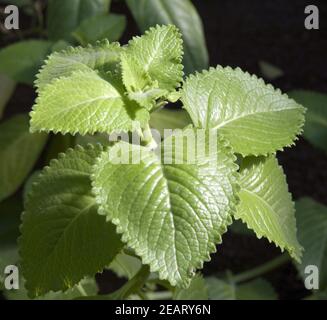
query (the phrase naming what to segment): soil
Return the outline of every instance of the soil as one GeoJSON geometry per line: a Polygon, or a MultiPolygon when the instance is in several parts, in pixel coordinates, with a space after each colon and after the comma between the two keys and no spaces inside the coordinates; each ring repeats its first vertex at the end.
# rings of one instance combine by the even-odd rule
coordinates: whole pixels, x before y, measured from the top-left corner
{"type": "MultiPolygon", "coordinates": [[[[327,93],[327,65],[326,61],[327,47],[327,1],[301,0],[288,1],[278,0],[252,0],[250,5],[249,1],[233,0],[193,0],[203,20],[211,66],[219,64],[226,66],[239,67],[251,73],[261,75],[258,61],[263,60],[277,66],[283,70],[284,74],[281,78],[270,82],[275,86],[286,92],[293,89],[308,89],[327,93]],[[316,4],[320,10],[320,29],[308,31],[304,27],[304,7],[310,4],[316,4]]],[[[327,205],[327,155],[311,146],[308,142],[301,138],[297,143],[295,147],[286,149],[283,153],[277,155],[285,170],[290,189],[295,199],[305,196],[311,197],[327,205]]],[[[204,274],[212,274],[229,269],[236,273],[261,264],[278,255],[280,251],[266,240],[249,236],[227,233],[223,238],[223,244],[218,246],[217,253],[212,256],[212,261],[205,264],[204,274]]],[[[299,299],[308,294],[304,288],[293,265],[290,263],[265,276],[271,281],[281,299],[299,299]]],[[[33,90],[27,86],[19,85],[6,110],[5,116],[7,117],[15,113],[29,111],[35,97],[33,90]]],[[[123,2],[113,2],[112,11],[118,13],[124,13],[128,18],[128,27],[121,42],[126,43],[132,36],[140,32],[123,2]]],[[[120,286],[122,281],[108,271],[98,277],[102,292],[108,292],[120,286]]],[[[4,44],[0,39],[0,45],[4,44]]]]}

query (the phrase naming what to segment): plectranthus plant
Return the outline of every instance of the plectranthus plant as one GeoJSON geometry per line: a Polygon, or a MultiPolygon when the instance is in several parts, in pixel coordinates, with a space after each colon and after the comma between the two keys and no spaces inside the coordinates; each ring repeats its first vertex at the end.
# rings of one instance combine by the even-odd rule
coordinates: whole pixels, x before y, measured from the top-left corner
{"type": "Polygon", "coordinates": [[[134,38],[125,46],[104,40],[91,46],[71,48],[50,55],[37,76],[36,85],[38,97],[30,115],[30,131],[35,132],[47,132],[75,135],[78,142],[86,138],[94,143],[77,145],[55,159],[34,178],[26,196],[19,242],[22,272],[29,297],[39,297],[51,291],[65,291],[77,285],[82,280],[118,263],[122,255],[141,261],[141,267],[121,289],[107,297],[113,299],[126,298],[140,289],[148,281],[160,283],[173,290],[187,288],[219,246],[223,235],[234,220],[240,219],[260,237],[265,237],[300,263],[303,249],[298,241],[294,206],[282,167],[278,163],[275,153],[293,145],[303,128],[305,108],[255,76],[236,68],[218,66],[184,77],[183,70],[183,42],[179,30],[173,25],[151,27],[144,35],[134,38]],[[134,136],[134,132],[139,138],[138,142],[121,139],[103,140],[103,136],[134,136]],[[153,129],[176,129],[158,139],[154,139],[153,129]],[[183,110],[172,111],[163,107],[169,103],[182,105],[183,110]],[[184,137],[195,137],[196,149],[186,143],[184,137]],[[208,136],[217,136],[213,144],[208,136]],[[133,155],[138,155],[138,161],[134,161],[133,155]]]}

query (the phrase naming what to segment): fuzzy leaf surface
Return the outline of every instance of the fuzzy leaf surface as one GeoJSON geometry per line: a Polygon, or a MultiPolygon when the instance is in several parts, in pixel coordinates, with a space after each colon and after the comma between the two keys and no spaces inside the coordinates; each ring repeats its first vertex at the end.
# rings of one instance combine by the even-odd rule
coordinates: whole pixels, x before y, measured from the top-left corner
{"type": "Polygon", "coordinates": [[[119,61],[119,57],[121,50],[119,44],[115,43],[109,44],[109,41],[104,40],[93,46],[70,48],[62,51],[53,53],[45,63],[38,74],[35,84],[38,90],[42,91],[46,85],[50,84],[54,80],[61,77],[67,77],[76,71],[90,71],[90,69],[97,70],[106,71],[115,69],[119,61]]]}
{"type": "Polygon", "coordinates": [[[266,85],[263,80],[244,72],[240,69],[224,68],[219,65],[216,69],[212,68],[208,71],[195,75],[191,75],[185,82],[182,92],[182,100],[185,108],[189,113],[195,126],[201,128],[217,128],[231,144],[235,152],[244,156],[251,155],[264,155],[274,152],[292,144],[301,130],[304,123],[304,108],[293,100],[282,94],[279,90],[275,90],[271,85],[266,85]]]}
{"type": "MultiPolygon", "coordinates": [[[[177,135],[169,137],[165,142],[166,148],[161,157],[162,162],[156,154],[143,147],[133,145],[128,147],[125,143],[117,144],[102,154],[94,168],[93,183],[93,190],[96,195],[102,213],[117,226],[117,231],[122,234],[122,239],[141,257],[144,264],[149,264],[152,272],[159,272],[160,279],[166,279],[173,285],[185,287],[189,284],[195,269],[202,267],[204,261],[210,260],[210,254],[216,250],[215,245],[221,242],[221,236],[226,230],[226,226],[231,223],[231,217],[236,201],[235,196],[236,184],[235,177],[237,166],[233,163],[234,158],[230,150],[221,139],[215,149],[205,155],[197,154],[193,165],[185,163],[186,149],[174,148],[177,135]],[[141,161],[137,163],[119,164],[117,160],[121,157],[126,158],[141,152],[141,161]],[[170,154],[168,144],[173,148],[172,164],[167,164],[170,154]],[[218,155],[218,162],[213,161],[218,155]]],[[[198,142],[200,146],[205,146],[205,140],[198,136],[198,142]]]]}
{"type": "Polygon", "coordinates": [[[273,242],[283,250],[286,249],[295,260],[300,261],[303,249],[297,239],[297,233],[294,204],[291,197],[283,170],[278,164],[277,160],[273,155],[266,158],[262,157],[257,158],[251,157],[244,159],[241,169],[241,176],[240,180],[241,190],[239,194],[240,200],[235,217],[245,222],[250,229],[254,230],[258,238],[265,237],[271,242],[273,242]]]}
{"type": "Polygon", "coordinates": [[[181,36],[178,30],[175,26],[170,25],[168,26],[158,26],[151,28],[141,37],[134,37],[130,42],[125,52],[128,57],[137,61],[138,65],[134,67],[134,63],[130,61],[122,65],[123,79],[125,85],[128,90],[132,85],[136,91],[141,89],[138,80],[143,85],[144,81],[143,77],[148,76],[153,83],[156,83],[158,88],[163,90],[172,91],[179,86],[183,76],[183,68],[182,61],[183,49],[181,36]],[[131,72],[136,72],[137,75],[131,76],[131,72]],[[132,63],[132,66],[126,65],[132,63]],[[128,68],[128,73],[125,69],[128,68]]]}
{"type": "Polygon", "coordinates": [[[19,243],[23,274],[26,280],[26,287],[31,297],[42,295],[50,291],[65,291],[73,286],[86,276],[93,276],[100,271],[112,261],[121,248],[121,242],[112,225],[106,222],[104,217],[98,214],[98,207],[92,194],[90,175],[92,167],[96,158],[102,151],[102,147],[98,145],[85,148],[79,147],[72,149],[61,155],[58,160],[53,160],[50,165],[44,169],[37,179],[30,191],[26,201],[21,230],[22,234],[19,243]]]}
{"type": "Polygon", "coordinates": [[[100,76],[97,72],[91,70],[75,72],[71,76],[57,80],[48,86],[40,93],[31,113],[31,131],[49,131],[74,134],[78,133],[83,134],[93,134],[97,132],[111,133],[115,131],[122,131],[126,132],[135,130],[144,126],[149,120],[149,115],[147,111],[128,99],[124,94],[124,89],[118,78],[113,76],[105,76],[106,80],[100,76]]]}
{"type": "Polygon", "coordinates": [[[184,42],[184,62],[186,74],[192,73],[196,71],[200,71],[208,67],[208,56],[201,18],[190,0],[127,0],[127,3],[141,31],[144,32],[149,28],[158,24],[172,24],[178,27],[182,34],[184,42]]]}

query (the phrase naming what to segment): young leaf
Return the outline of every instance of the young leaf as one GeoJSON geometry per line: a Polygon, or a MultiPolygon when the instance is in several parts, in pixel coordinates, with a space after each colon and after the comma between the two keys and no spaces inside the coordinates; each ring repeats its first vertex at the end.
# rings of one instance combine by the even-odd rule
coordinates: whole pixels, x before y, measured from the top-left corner
{"type": "MultiPolygon", "coordinates": [[[[138,81],[144,82],[144,74],[149,76],[151,80],[157,84],[158,88],[163,90],[172,91],[179,86],[182,80],[183,74],[182,56],[183,52],[181,35],[175,26],[170,25],[168,26],[159,26],[149,29],[143,36],[133,38],[125,51],[126,55],[132,57],[133,60],[138,62],[138,66],[134,71],[134,64],[129,66],[125,64],[122,65],[124,82],[127,89],[132,85],[139,90],[138,81]],[[132,77],[131,73],[136,71],[136,74],[132,77]],[[142,68],[142,73],[138,70],[142,68]],[[133,78],[133,83],[129,83],[133,78]],[[128,67],[128,71],[126,71],[126,67],[128,67]],[[124,75],[126,72],[128,76],[124,75]]],[[[133,62],[128,61],[127,64],[133,62]]]]}
{"type": "Polygon", "coordinates": [[[96,158],[101,152],[102,148],[98,145],[86,148],[78,147],[74,150],[70,149],[66,154],[61,154],[58,160],[53,160],[49,166],[45,169],[34,184],[26,202],[21,230],[22,235],[19,241],[23,275],[26,280],[26,287],[31,297],[45,294],[51,290],[56,291],[69,289],[87,275],[93,276],[111,262],[122,246],[119,238],[116,234],[113,226],[97,213],[98,209],[91,191],[90,172],[96,158]]]}
{"type": "Polygon", "coordinates": [[[95,15],[102,14],[108,12],[111,0],[69,0],[71,1],[63,0],[48,0],[47,17],[47,23],[48,35],[50,40],[61,40],[59,39],[71,40],[71,32],[84,20],[95,15]]]}
{"type": "Polygon", "coordinates": [[[192,280],[189,287],[187,289],[177,288],[175,289],[173,297],[174,300],[208,300],[208,290],[206,282],[201,275],[196,275],[192,280]]]}
{"type": "Polygon", "coordinates": [[[307,109],[306,117],[306,121],[304,129],[304,137],[311,143],[315,146],[327,152],[327,95],[320,93],[311,91],[297,90],[298,91],[293,91],[287,94],[299,103],[303,104],[307,109]]]}
{"type": "Polygon", "coordinates": [[[82,45],[93,44],[98,40],[107,39],[111,42],[119,40],[123,33],[125,29],[126,25],[126,20],[125,16],[116,14],[112,14],[108,15],[99,15],[93,16],[83,21],[74,32],[73,35],[82,45]]]}
{"type": "Polygon", "coordinates": [[[27,40],[12,44],[0,50],[0,73],[3,73],[17,82],[32,84],[35,79],[35,76],[42,63],[46,58],[48,54],[50,54],[52,43],[48,41],[40,40],[27,40]]]}
{"type": "Polygon", "coordinates": [[[93,46],[89,46],[85,48],[80,47],[72,48],[60,52],[56,52],[51,55],[42,68],[37,76],[35,84],[40,92],[43,90],[45,86],[49,84],[54,80],[61,77],[68,77],[75,71],[90,71],[90,69],[107,71],[115,69],[119,61],[121,49],[118,43],[109,44],[108,40],[104,40],[93,46]]]}
{"type": "Polygon", "coordinates": [[[195,126],[201,128],[216,128],[229,140],[235,152],[244,155],[264,155],[274,152],[292,144],[300,132],[304,122],[304,108],[270,85],[266,85],[263,80],[244,72],[238,68],[234,70],[229,67],[225,68],[218,66],[195,76],[191,76],[186,80],[182,92],[182,100],[185,108],[189,113],[195,126]]]}
{"type": "Polygon", "coordinates": [[[297,265],[300,273],[304,280],[308,275],[304,271],[307,266],[312,265],[317,266],[319,271],[319,281],[320,289],[327,289],[327,272],[326,268],[327,260],[327,207],[309,198],[303,198],[296,202],[296,216],[298,224],[298,237],[300,242],[304,248],[302,263],[297,265]]]}
{"type": "Polygon", "coordinates": [[[80,71],[74,72],[71,76],[57,80],[47,86],[41,91],[31,114],[31,131],[49,131],[74,134],[79,133],[83,135],[88,133],[92,134],[98,132],[111,133],[115,131],[132,131],[143,127],[149,122],[149,115],[147,111],[128,99],[124,94],[124,89],[117,76],[106,76],[106,80],[94,71],[80,71]]]}
{"type": "Polygon", "coordinates": [[[208,287],[209,297],[210,300],[277,300],[277,295],[274,289],[270,283],[264,279],[260,278],[256,279],[240,285],[236,285],[230,282],[216,278],[212,277],[207,277],[206,282],[208,287]]]}
{"type": "Polygon", "coordinates": [[[186,75],[195,71],[200,71],[208,67],[208,53],[206,47],[201,18],[199,16],[195,8],[190,0],[158,0],[154,1],[150,0],[127,0],[127,3],[141,31],[144,32],[149,28],[158,24],[171,24],[175,25],[180,29],[183,36],[184,44],[184,63],[186,75]]]}
{"type": "Polygon", "coordinates": [[[2,117],[4,109],[5,109],[7,103],[11,97],[15,89],[16,85],[16,83],[11,79],[5,75],[0,74],[0,118],[2,117]]]}
{"type": "Polygon", "coordinates": [[[239,196],[241,201],[237,208],[235,217],[246,223],[249,228],[254,230],[258,238],[264,237],[273,242],[283,250],[286,249],[296,261],[300,261],[302,254],[302,248],[297,239],[296,232],[296,225],[294,205],[291,198],[291,194],[288,192],[288,188],[284,173],[277,160],[273,155],[266,158],[261,157],[257,158],[252,157],[244,159],[241,169],[241,177],[240,181],[241,189],[239,196]]]}
{"type": "Polygon", "coordinates": [[[150,111],[155,105],[155,100],[168,94],[167,90],[159,89],[157,81],[153,81],[148,73],[135,58],[134,56],[123,53],[121,55],[121,65],[123,82],[128,93],[128,97],[132,100],[137,102],[141,106],[145,108],[150,111]]]}
{"type": "Polygon", "coordinates": [[[38,159],[47,139],[46,134],[29,134],[29,120],[27,115],[17,115],[0,124],[0,194],[0,201],[6,198],[16,192],[32,169],[38,159]]]}
{"type": "MultiPolygon", "coordinates": [[[[226,230],[226,226],[231,223],[231,215],[236,202],[235,195],[236,187],[235,176],[237,168],[233,161],[234,157],[229,147],[220,139],[217,147],[209,153],[196,155],[195,164],[188,164],[184,162],[187,150],[177,149],[172,159],[172,164],[167,164],[170,154],[170,145],[173,149],[178,135],[168,137],[162,155],[162,163],[156,154],[143,147],[122,143],[118,143],[100,156],[94,168],[93,183],[93,190],[100,208],[100,213],[105,214],[107,218],[117,225],[117,231],[122,234],[122,239],[141,257],[144,264],[149,264],[152,272],[158,271],[161,279],[166,279],[173,285],[187,287],[195,270],[202,267],[204,261],[208,261],[211,253],[216,250],[215,245],[221,242],[221,236],[226,230]],[[141,152],[141,162],[127,164],[116,164],[119,158],[131,157],[141,152]]],[[[199,146],[207,146],[208,141],[200,136],[196,138],[199,146]]],[[[183,132],[184,137],[194,131],[183,132]]]]}

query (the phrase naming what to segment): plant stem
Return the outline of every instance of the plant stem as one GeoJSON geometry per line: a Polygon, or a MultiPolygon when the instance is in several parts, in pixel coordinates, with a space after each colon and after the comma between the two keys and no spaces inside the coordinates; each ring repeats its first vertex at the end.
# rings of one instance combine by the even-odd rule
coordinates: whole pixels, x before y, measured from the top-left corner
{"type": "Polygon", "coordinates": [[[125,299],[129,296],[134,293],[136,293],[141,289],[148,278],[150,273],[149,266],[145,265],[141,267],[141,268],[135,276],[119,289],[115,292],[109,295],[111,300],[112,299],[117,300],[121,300],[125,299]]]}
{"type": "Polygon", "coordinates": [[[285,253],[270,261],[252,269],[233,276],[233,281],[236,283],[244,282],[252,279],[256,277],[269,272],[273,270],[290,261],[290,258],[288,254],[285,253]]]}
{"type": "Polygon", "coordinates": [[[81,284],[80,282],[77,286],[78,291],[82,294],[81,295],[86,297],[87,295],[87,294],[82,285],[81,284]]]}
{"type": "Polygon", "coordinates": [[[147,125],[143,131],[141,137],[141,144],[146,147],[150,149],[156,149],[158,145],[157,144],[155,140],[152,135],[151,129],[148,123],[147,125]]]}

